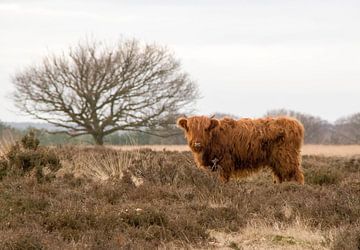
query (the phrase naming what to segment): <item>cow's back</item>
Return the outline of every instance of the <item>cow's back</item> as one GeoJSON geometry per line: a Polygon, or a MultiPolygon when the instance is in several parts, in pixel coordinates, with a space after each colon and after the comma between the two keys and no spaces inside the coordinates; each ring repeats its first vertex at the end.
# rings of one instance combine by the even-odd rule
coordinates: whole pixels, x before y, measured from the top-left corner
{"type": "Polygon", "coordinates": [[[303,142],[304,129],[301,123],[295,119],[287,117],[280,117],[272,118],[268,118],[252,119],[248,118],[244,118],[237,120],[227,118],[220,120],[220,126],[218,131],[219,135],[217,136],[218,140],[216,144],[221,146],[223,151],[226,149],[226,152],[232,154],[234,159],[240,159],[244,162],[252,163],[257,163],[264,162],[270,155],[273,149],[279,147],[291,147],[300,150],[303,142]]]}

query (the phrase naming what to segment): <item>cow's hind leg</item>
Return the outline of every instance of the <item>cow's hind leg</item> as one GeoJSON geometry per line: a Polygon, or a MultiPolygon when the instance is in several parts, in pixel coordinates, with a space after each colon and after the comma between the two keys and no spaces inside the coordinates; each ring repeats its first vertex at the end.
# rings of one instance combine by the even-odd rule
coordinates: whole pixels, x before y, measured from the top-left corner
{"type": "Polygon", "coordinates": [[[300,151],[297,150],[279,149],[274,156],[271,161],[270,165],[274,174],[278,178],[279,184],[283,181],[295,181],[300,184],[304,184],[304,177],[303,173],[301,169],[301,158],[300,151]]]}
{"type": "Polygon", "coordinates": [[[300,165],[295,169],[295,173],[293,177],[293,180],[299,183],[300,184],[304,184],[304,176],[302,171],[300,167],[300,165]]]}
{"type": "Polygon", "coordinates": [[[289,175],[289,181],[295,181],[299,183],[300,184],[304,184],[304,176],[301,167],[301,157],[300,150],[297,150],[292,153],[290,158],[289,159],[290,168],[289,175]]]}

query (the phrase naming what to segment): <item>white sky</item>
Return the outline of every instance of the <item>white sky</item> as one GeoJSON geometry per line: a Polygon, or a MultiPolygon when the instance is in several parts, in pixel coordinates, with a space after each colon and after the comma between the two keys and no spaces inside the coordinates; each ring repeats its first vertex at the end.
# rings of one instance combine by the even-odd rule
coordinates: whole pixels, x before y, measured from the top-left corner
{"type": "Polygon", "coordinates": [[[13,89],[11,77],[15,72],[32,63],[38,62],[47,54],[64,50],[87,36],[112,43],[121,37],[130,38],[134,37],[146,42],[155,42],[165,45],[175,53],[176,57],[181,59],[184,68],[198,84],[202,95],[196,106],[198,113],[207,114],[215,112],[229,113],[240,116],[259,117],[271,109],[285,108],[318,116],[331,121],[353,113],[360,112],[360,1],[328,0],[297,1],[293,0],[217,0],[150,1],[140,0],[125,1],[105,0],[0,0],[0,121],[31,121],[31,118],[19,114],[9,97],[13,89]]]}

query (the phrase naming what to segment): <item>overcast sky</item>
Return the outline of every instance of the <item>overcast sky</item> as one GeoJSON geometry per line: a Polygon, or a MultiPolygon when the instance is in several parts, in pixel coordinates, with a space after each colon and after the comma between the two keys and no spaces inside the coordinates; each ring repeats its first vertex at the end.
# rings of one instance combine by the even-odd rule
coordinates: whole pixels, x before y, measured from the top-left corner
{"type": "Polygon", "coordinates": [[[196,104],[197,112],[203,114],[217,112],[228,113],[240,116],[257,117],[264,115],[270,109],[284,108],[319,116],[330,121],[360,111],[360,0],[348,1],[314,0],[308,1],[282,0],[251,0],[245,1],[207,0],[157,1],[134,0],[130,1],[100,0],[0,0],[0,121],[28,121],[32,118],[19,115],[10,98],[13,87],[10,79],[15,72],[32,63],[38,62],[47,54],[64,50],[82,39],[89,37],[113,43],[120,38],[137,38],[145,42],[155,42],[168,46],[182,62],[183,69],[189,73],[199,86],[202,97],[196,104]]]}

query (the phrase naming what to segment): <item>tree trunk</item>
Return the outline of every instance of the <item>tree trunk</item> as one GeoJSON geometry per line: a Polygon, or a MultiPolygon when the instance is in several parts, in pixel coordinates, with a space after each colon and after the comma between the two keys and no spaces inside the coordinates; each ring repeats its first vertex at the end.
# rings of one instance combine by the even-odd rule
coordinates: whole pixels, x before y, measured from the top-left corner
{"type": "Polygon", "coordinates": [[[96,145],[98,145],[102,146],[104,143],[104,135],[102,134],[94,134],[92,135],[94,139],[96,145]]]}

